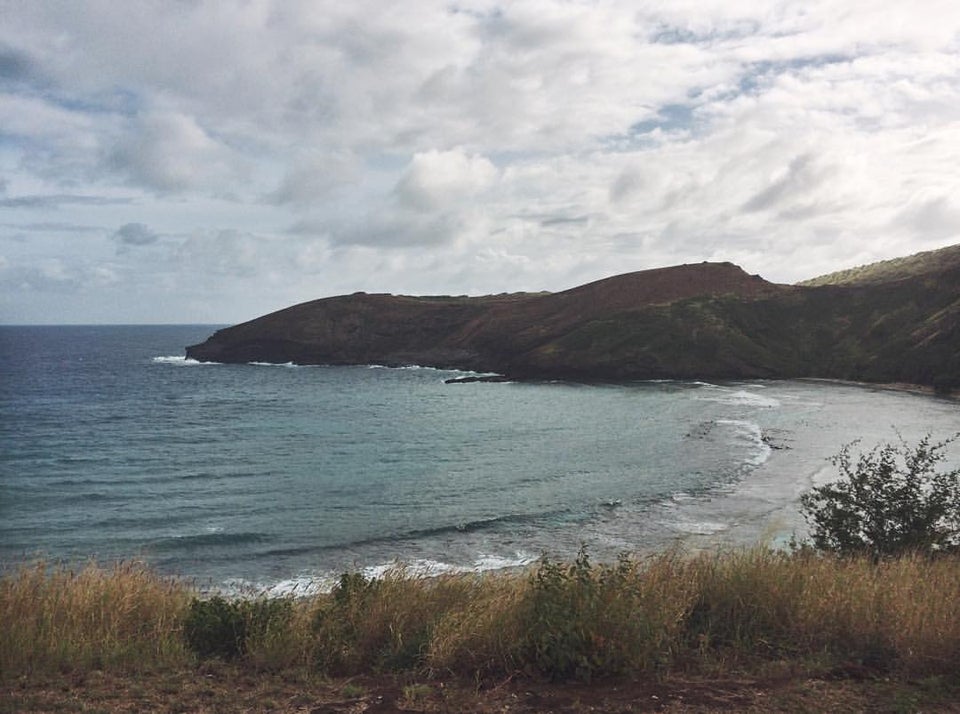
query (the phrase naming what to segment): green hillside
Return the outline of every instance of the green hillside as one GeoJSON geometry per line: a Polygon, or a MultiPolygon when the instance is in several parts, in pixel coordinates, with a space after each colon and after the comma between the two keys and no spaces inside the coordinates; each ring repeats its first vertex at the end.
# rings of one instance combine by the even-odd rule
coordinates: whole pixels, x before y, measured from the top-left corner
{"type": "Polygon", "coordinates": [[[960,266],[960,244],[940,249],[873,263],[831,273],[797,283],[802,286],[851,285],[875,284],[909,278],[954,267],[960,266]]]}

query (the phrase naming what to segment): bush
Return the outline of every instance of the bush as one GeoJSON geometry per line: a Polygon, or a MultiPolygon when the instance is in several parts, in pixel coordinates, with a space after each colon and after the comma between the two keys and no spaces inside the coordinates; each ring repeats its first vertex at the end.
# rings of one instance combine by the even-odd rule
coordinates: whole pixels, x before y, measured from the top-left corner
{"type": "Polygon", "coordinates": [[[245,648],[246,632],[246,625],[240,602],[231,602],[218,595],[208,600],[195,599],[191,601],[189,612],[184,624],[184,634],[189,648],[202,658],[219,656],[225,659],[231,659],[243,654],[245,648]]]}
{"type": "Polygon", "coordinates": [[[601,635],[596,631],[597,619],[602,615],[603,603],[601,588],[585,551],[581,549],[574,564],[552,563],[544,557],[533,579],[532,600],[532,620],[530,624],[530,655],[537,669],[555,680],[574,678],[589,680],[604,664],[599,645],[601,635]]]}
{"type": "Polygon", "coordinates": [[[246,654],[251,642],[260,642],[276,631],[287,627],[293,613],[293,604],[288,600],[278,599],[244,600],[230,601],[218,595],[206,600],[193,598],[184,625],[184,634],[188,647],[201,658],[220,657],[224,659],[234,659],[246,654]]]}
{"type": "Polygon", "coordinates": [[[690,581],[682,576],[683,569],[669,555],[653,560],[645,567],[623,555],[616,564],[592,564],[582,547],[573,564],[554,563],[544,558],[532,578],[525,611],[528,617],[522,637],[526,640],[526,660],[533,670],[554,680],[576,679],[586,681],[633,672],[658,670],[667,665],[678,642],[681,626],[693,596],[690,581]]]}
{"type": "Polygon", "coordinates": [[[853,460],[851,450],[856,443],[845,445],[831,461],[840,469],[840,480],[814,489],[801,497],[801,511],[812,528],[813,545],[818,549],[843,555],[864,554],[876,559],[912,551],[927,553],[957,549],[960,544],[960,469],[938,473],[937,466],[945,457],[944,449],[958,438],[959,434],[938,443],[932,443],[929,434],[912,448],[902,438],[898,444],[882,444],[853,460]]]}

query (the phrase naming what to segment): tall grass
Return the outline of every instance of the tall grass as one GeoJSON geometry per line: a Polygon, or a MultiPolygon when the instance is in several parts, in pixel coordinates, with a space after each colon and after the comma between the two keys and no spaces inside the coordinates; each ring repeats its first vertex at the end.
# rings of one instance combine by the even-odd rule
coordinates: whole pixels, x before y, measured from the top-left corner
{"type": "Polygon", "coordinates": [[[73,669],[150,667],[162,664],[184,666],[206,656],[235,657],[246,666],[261,669],[305,668],[338,675],[383,671],[454,674],[483,679],[517,674],[562,679],[746,669],[782,662],[805,669],[848,667],[918,676],[955,675],[960,657],[960,558],[908,556],[882,561],[758,550],[684,557],[674,554],[594,565],[584,552],[572,563],[543,562],[529,574],[454,575],[427,579],[413,577],[400,568],[374,580],[347,573],[331,593],[301,600],[269,601],[200,600],[190,589],[130,563],[106,570],[91,566],[76,572],[37,564],[0,577],[0,675],[73,669]]]}
{"type": "Polygon", "coordinates": [[[39,562],[0,577],[0,675],[41,670],[84,669],[108,667],[129,668],[185,662],[187,654],[181,635],[182,624],[189,597],[187,589],[171,581],[158,577],[139,563],[120,563],[107,570],[91,564],[78,570],[39,562]]]}

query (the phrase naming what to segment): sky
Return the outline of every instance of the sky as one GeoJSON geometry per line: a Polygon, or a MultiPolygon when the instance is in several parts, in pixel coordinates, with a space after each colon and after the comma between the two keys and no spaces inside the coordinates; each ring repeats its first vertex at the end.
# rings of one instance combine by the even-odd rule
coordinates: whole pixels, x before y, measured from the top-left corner
{"type": "Polygon", "coordinates": [[[790,283],[848,267],[960,243],[960,4],[953,0],[804,0],[518,1],[130,0],[0,0],[0,323],[234,323],[306,300],[356,291],[452,295],[564,289],[609,275],[691,262],[731,261],[774,282],[790,283]]]}

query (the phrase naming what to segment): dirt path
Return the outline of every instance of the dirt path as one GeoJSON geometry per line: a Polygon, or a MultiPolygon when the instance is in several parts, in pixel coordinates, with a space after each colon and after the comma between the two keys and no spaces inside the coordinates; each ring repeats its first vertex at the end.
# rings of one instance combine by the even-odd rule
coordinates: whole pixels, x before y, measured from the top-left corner
{"type": "Polygon", "coordinates": [[[554,684],[513,678],[481,689],[469,681],[457,680],[399,678],[390,676],[323,679],[300,673],[256,673],[214,663],[195,670],[159,672],[138,676],[103,673],[27,678],[4,682],[0,691],[0,712],[168,712],[191,713],[238,712],[322,713],[473,712],[479,714],[552,712],[609,714],[627,712],[705,713],[710,712],[960,712],[960,692],[937,681],[916,682],[847,678],[811,678],[782,676],[773,678],[667,679],[663,681],[624,681],[593,684],[554,684]]]}

